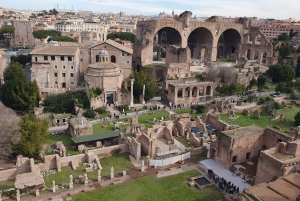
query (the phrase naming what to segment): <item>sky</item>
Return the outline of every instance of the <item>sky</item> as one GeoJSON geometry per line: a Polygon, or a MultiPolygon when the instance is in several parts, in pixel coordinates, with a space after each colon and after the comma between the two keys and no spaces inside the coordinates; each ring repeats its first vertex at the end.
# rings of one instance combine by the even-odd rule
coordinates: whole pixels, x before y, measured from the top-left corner
{"type": "Polygon", "coordinates": [[[237,17],[255,17],[262,18],[287,19],[290,17],[300,20],[300,14],[299,10],[300,4],[300,0],[212,0],[208,1],[198,0],[57,0],[55,3],[55,0],[3,0],[0,6],[6,8],[26,9],[37,10],[47,10],[56,8],[57,4],[59,5],[59,9],[65,9],[72,10],[72,6],[75,11],[82,10],[87,10],[95,12],[104,13],[112,12],[117,13],[122,11],[129,15],[156,15],[160,12],[164,12],[171,15],[173,8],[176,15],[186,11],[192,11],[192,13],[198,17],[209,17],[213,15],[237,17]]]}

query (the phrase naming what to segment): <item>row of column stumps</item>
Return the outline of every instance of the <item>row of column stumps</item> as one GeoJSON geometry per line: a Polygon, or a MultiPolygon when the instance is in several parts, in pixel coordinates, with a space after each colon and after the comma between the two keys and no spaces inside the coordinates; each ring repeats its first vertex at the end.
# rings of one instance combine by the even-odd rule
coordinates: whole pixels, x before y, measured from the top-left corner
{"type": "MultiPolygon", "coordinates": [[[[70,175],[69,185],[69,189],[73,189],[73,177],[74,176],[70,175]]],[[[56,191],[56,187],[55,180],[52,180],[52,192],[55,193],[56,191]]],[[[20,201],[20,191],[18,188],[16,191],[16,197],[17,201],[20,201]]],[[[84,174],[84,184],[87,185],[89,180],[88,179],[87,174],[84,174]]],[[[102,170],[98,169],[98,182],[101,182],[101,171],[102,170]]],[[[144,160],[142,160],[141,171],[142,172],[146,171],[145,170],[144,160]]],[[[111,179],[115,178],[114,177],[114,168],[112,165],[111,170],[111,179]]],[[[38,189],[37,188],[35,192],[36,196],[36,197],[40,196],[40,190],[38,189]]],[[[2,190],[0,190],[0,201],[2,201],[2,190]]],[[[124,171],[122,172],[123,176],[126,176],[126,171],[124,171]]]]}

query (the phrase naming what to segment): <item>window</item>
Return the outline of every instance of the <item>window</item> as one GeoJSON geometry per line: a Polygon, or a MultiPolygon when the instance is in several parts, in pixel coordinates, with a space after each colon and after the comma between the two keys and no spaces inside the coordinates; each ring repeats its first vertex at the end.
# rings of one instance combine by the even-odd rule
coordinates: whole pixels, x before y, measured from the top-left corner
{"type": "Polygon", "coordinates": [[[70,77],[74,77],[74,73],[70,73],[70,77]]]}
{"type": "Polygon", "coordinates": [[[57,65],[55,65],[55,69],[57,69],[57,65]]]}
{"type": "Polygon", "coordinates": [[[125,56],[125,54],[126,53],[122,52],[122,56],[125,56]]]}
{"type": "Polygon", "coordinates": [[[55,60],[55,56],[51,56],[51,60],[55,60]]]}
{"type": "Polygon", "coordinates": [[[63,69],[65,69],[65,66],[63,66],[63,69]]]}
{"type": "Polygon", "coordinates": [[[37,57],[35,57],[35,62],[37,62],[37,57]]]}
{"type": "Polygon", "coordinates": [[[66,77],[66,74],[64,73],[62,73],[62,77],[66,77]]]}
{"type": "Polygon", "coordinates": [[[70,56],[68,56],[68,61],[72,61],[72,57],[70,56]]]}
{"type": "Polygon", "coordinates": [[[237,156],[233,156],[232,161],[234,163],[238,162],[237,161],[237,156]]]}
{"type": "Polygon", "coordinates": [[[99,62],[99,55],[96,55],[96,62],[99,62]]]}
{"type": "Polygon", "coordinates": [[[55,80],[55,84],[58,84],[57,80],[56,82],[55,80]]]}
{"type": "Polygon", "coordinates": [[[61,61],[64,61],[64,56],[60,56],[61,61]]]}
{"type": "Polygon", "coordinates": [[[116,58],[113,54],[111,57],[111,63],[116,63],[116,58]]]}
{"type": "Polygon", "coordinates": [[[74,66],[71,66],[72,71],[74,68],[74,66]]]}
{"type": "Polygon", "coordinates": [[[127,52],[127,56],[130,56],[129,52],[128,54],[127,52]]]}
{"type": "Polygon", "coordinates": [[[57,73],[54,73],[54,77],[57,77],[57,73]]]}
{"type": "Polygon", "coordinates": [[[48,56],[44,56],[44,60],[48,60],[48,56]]]}
{"type": "Polygon", "coordinates": [[[71,82],[71,85],[74,85],[74,82],[71,82]]]}
{"type": "Polygon", "coordinates": [[[129,64],[129,61],[126,62],[129,64]]]}

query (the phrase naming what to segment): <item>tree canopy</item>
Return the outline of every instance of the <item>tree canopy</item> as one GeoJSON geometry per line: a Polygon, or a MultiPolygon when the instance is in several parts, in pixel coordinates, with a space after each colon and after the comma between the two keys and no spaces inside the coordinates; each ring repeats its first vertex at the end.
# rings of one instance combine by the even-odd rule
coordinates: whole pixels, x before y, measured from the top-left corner
{"type": "Polygon", "coordinates": [[[52,30],[37,30],[39,31],[34,31],[33,34],[34,37],[40,39],[44,39],[48,37],[49,36],[51,36],[52,40],[57,41],[75,42],[77,42],[77,40],[69,37],[67,36],[61,36],[61,32],[60,31],[52,30]]]}
{"type": "Polygon", "coordinates": [[[243,93],[245,90],[245,85],[238,83],[233,83],[229,84],[224,84],[221,88],[219,85],[216,89],[217,92],[221,95],[231,95],[238,94],[236,95],[243,93]]]}
{"type": "Polygon", "coordinates": [[[49,122],[47,119],[41,119],[37,118],[34,114],[29,114],[31,115],[25,115],[21,120],[19,125],[20,127],[21,138],[19,142],[14,144],[13,146],[13,150],[15,154],[20,154],[27,157],[37,157],[39,153],[42,149],[42,146],[46,139],[49,134],[48,132],[49,122]]]}
{"type": "Polygon", "coordinates": [[[295,118],[295,126],[300,126],[300,112],[299,112],[295,115],[294,120],[295,118]]]}
{"type": "Polygon", "coordinates": [[[266,84],[267,80],[267,77],[263,75],[260,75],[257,80],[257,86],[259,91],[261,91],[266,84]]]}
{"type": "Polygon", "coordinates": [[[134,85],[133,88],[133,92],[135,97],[139,97],[143,92],[143,86],[145,83],[145,98],[144,96],[145,101],[147,101],[154,97],[156,92],[158,88],[154,78],[150,77],[149,76],[146,70],[138,72],[135,70],[133,73],[133,74],[132,78],[135,79],[134,85]]]}
{"type": "Polygon", "coordinates": [[[278,48],[279,54],[281,57],[285,58],[286,57],[291,53],[292,49],[290,45],[286,44],[284,45],[282,45],[282,46],[278,48]]]}
{"type": "Polygon", "coordinates": [[[115,32],[111,33],[107,35],[107,39],[115,40],[113,39],[118,38],[122,40],[128,40],[132,42],[133,44],[135,41],[136,35],[132,33],[126,32],[115,32]]]}
{"type": "Polygon", "coordinates": [[[40,98],[39,93],[39,89],[35,80],[32,83],[31,81],[27,82],[25,74],[23,70],[23,66],[18,63],[9,63],[8,67],[5,69],[4,76],[4,85],[2,93],[2,100],[5,105],[13,109],[22,111],[26,111],[34,109],[34,107],[38,106],[40,98]]]}
{"type": "Polygon", "coordinates": [[[44,100],[43,105],[45,106],[44,110],[47,112],[62,113],[73,113],[75,112],[74,108],[74,104],[82,108],[84,108],[88,109],[90,106],[89,101],[87,97],[85,92],[79,92],[81,91],[74,92],[68,91],[68,92],[56,95],[52,95],[48,97],[44,100]]]}
{"type": "Polygon", "coordinates": [[[295,73],[296,77],[300,77],[300,55],[297,60],[297,64],[295,72],[296,72],[296,75],[295,73]]]}
{"type": "Polygon", "coordinates": [[[290,38],[288,34],[287,33],[283,33],[279,35],[278,38],[279,41],[286,41],[290,40],[290,38]]]}
{"type": "Polygon", "coordinates": [[[295,77],[295,73],[294,69],[290,66],[275,65],[271,65],[273,66],[270,66],[268,72],[267,70],[267,74],[271,79],[272,77],[273,82],[275,82],[290,81],[295,77]]]}
{"type": "Polygon", "coordinates": [[[17,62],[24,66],[28,63],[31,63],[31,55],[27,54],[29,55],[25,55],[21,54],[22,55],[14,55],[10,57],[11,62],[17,62]]]}
{"type": "Polygon", "coordinates": [[[0,34],[5,34],[7,33],[11,34],[15,31],[15,27],[11,26],[6,26],[0,29],[0,34]]]}

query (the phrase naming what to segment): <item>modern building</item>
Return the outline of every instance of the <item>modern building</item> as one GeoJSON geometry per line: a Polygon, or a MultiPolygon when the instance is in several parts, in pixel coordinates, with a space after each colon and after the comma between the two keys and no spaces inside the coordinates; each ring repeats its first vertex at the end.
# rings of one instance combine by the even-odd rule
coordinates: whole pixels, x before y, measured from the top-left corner
{"type": "Polygon", "coordinates": [[[275,23],[271,24],[264,24],[260,26],[260,30],[264,35],[266,37],[270,39],[275,38],[276,38],[283,33],[285,33],[289,34],[289,33],[292,28],[295,32],[299,32],[300,30],[300,25],[291,24],[287,23],[275,23]]]}

